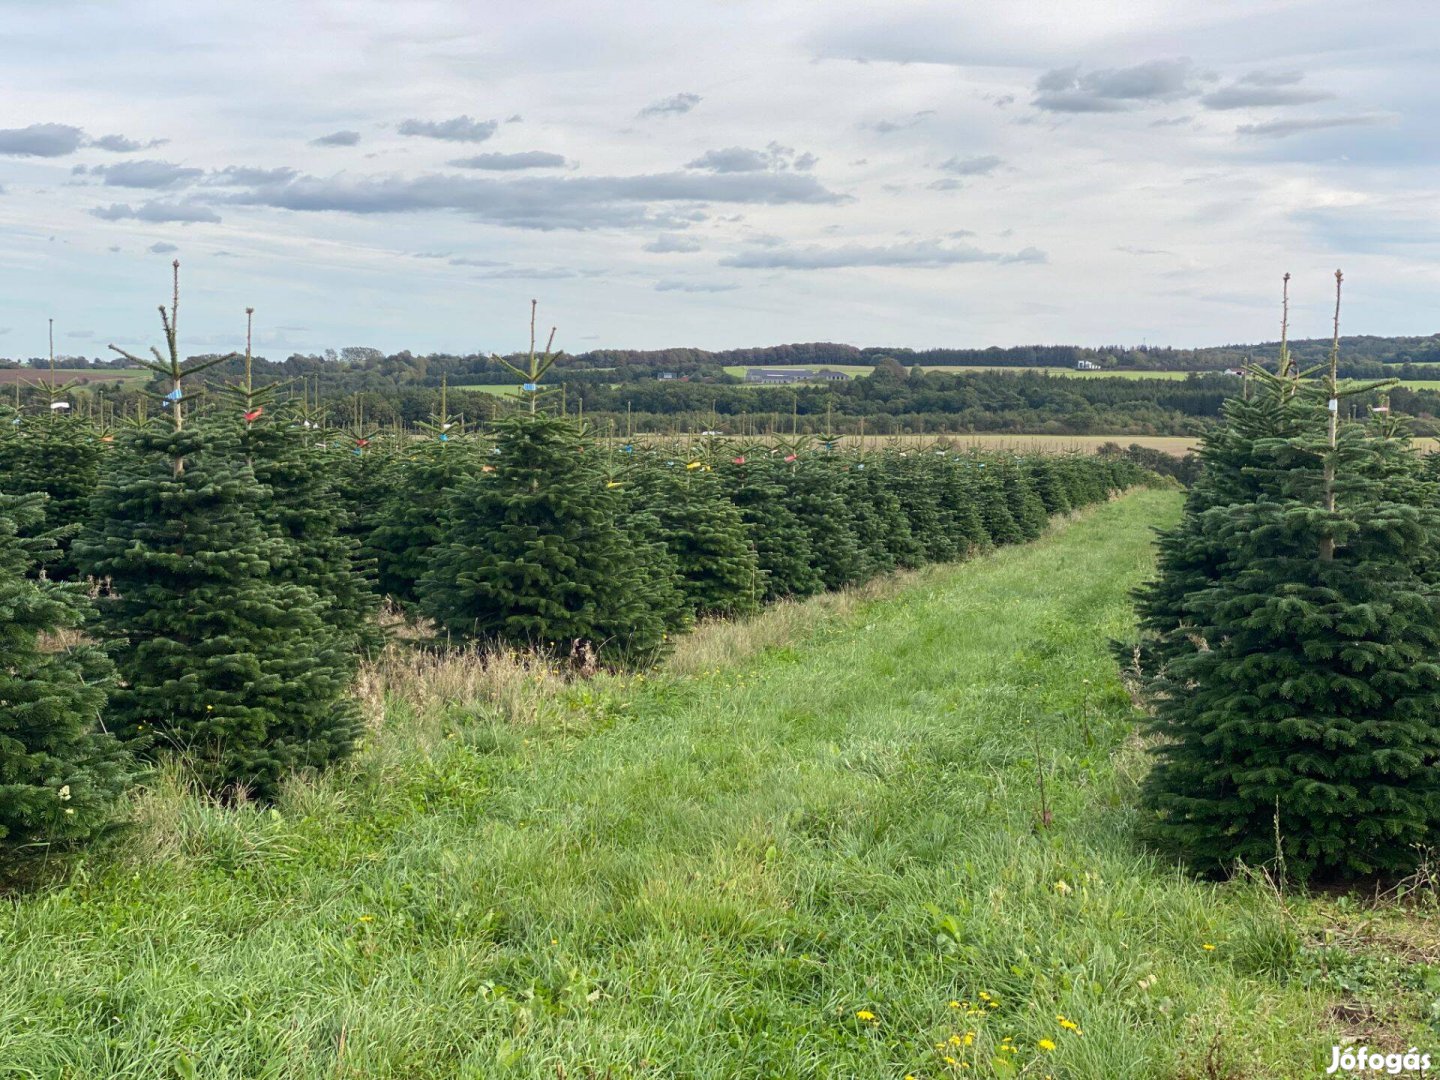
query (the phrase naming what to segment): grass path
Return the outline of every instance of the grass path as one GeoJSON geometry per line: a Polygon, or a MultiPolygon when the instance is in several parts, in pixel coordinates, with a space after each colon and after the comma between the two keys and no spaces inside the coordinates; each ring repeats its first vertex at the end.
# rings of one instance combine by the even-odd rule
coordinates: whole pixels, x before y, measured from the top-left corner
{"type": "Polygon", "coordinates": [[[1083,1078],[1316,1075],[1329,1058],[1325,992],[1285,979],[1295,943],[1271,896],[1253,886],[1202,886],[1150,861],[1135,846],[1129,704],[1104,644],[1129,626],[1127,592],[1150,566],[1150,527],[1177,516],[1178,495],[1144,491],[1099,508],[1034,544],[917,575],[892,597],[834,607],[817,604],[805,637],[698,674],[602,679],[549,693],[527,726],[484,704],[415,713],[397,704],[351,770],[292,790],[275,810],[220,811],[163,789],[143,805],[144,829],[122,856],[83,865],[65,884],[0,909],[0,1077],[896,1077],[1009,1076],[1083,1078]],[[1045,770],[1054,824],[1038,831],[1037,755],[1045,770]]]}

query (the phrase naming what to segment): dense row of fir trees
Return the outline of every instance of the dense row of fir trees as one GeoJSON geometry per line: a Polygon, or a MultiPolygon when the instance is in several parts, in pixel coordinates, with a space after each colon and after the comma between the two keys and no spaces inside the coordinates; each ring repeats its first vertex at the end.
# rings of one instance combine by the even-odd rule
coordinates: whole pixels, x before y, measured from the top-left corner
{"type": "Polygon", "coordinates": [[[1104,499],[1149,475],[1125,458],[964,455],[928,450],[863,454],[802,438],[790,444],[656,446],[588,435],[576,421],[546,412],[542,361],[528,368],[512,414],[480,436],[442,412],[415,438],[385,441],[362,429],[326,429],[301,399],[287,404],[245,376],[221,393],[198,394],[175,345],[176,304],[163,311],[166,347],[146,361],[171,389],[144,417],[110,428],[59,408],[0,417],[0,773],[0,848],[9,852],[77,843],[106,829],[121,793],[159,756],[179,753],[198,786],[222,799],[269,798],[290,773],[324,768],[352,751],[361,729],[350,689],[362,659],[383,644],[377,616],[382,600],[435,628],[434,640],[532,648],[588,666],[635,667],[653,663],[698,618],[749,614],[767,601],[856,584],[878,574],[1035,538],[1052,515],[1104,499]]]}

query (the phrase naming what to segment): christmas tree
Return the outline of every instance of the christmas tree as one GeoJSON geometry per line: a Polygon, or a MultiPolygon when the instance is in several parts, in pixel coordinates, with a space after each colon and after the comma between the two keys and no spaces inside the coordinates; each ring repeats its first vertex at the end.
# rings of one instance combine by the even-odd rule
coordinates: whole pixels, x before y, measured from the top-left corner
{"type": "Polygon", "coordinates": [[[524,370],[495,357],[524,381],[517,396],[523,410],[499,422],[491,472],[479,471],[457,486],[448,502],[443,536],[420,583],[421,610],[452,636],[550,650],[559,655],[635,664],[653,661],[667,646],[670,612],[650,606],[663,593],[674,564],[651,567],[643,560],[654,552],[622,530],[623,500],[615,480],[609,479],[575,422],[539,411],[543,377],[561,355],[552,350],[554,330],[543,354],[535,349],[533,302],[529,364],[524,370]]]}
{"type": "Polygon", "coordinates": [[[349,515],[333,485],[323,452],[313,445],[310,431],[292,422],[275,402],[277,386],[255,387],[252,377],[251,320],[254,309],[247,308],[247,335],[243,383],[221,388],[233,402],[239,417],[228,417],[245,463],[268,494],[260,504],[260,520],[287,545],[287,555],[274,567],[273,580],[293,582],[312,589],[322,601],[321,620],[335,635],[344,652],[356,655],[376,651],[384,643],[376,619],[379,605],[357,542],[343,534],[349,515]]]}
{"type": "Polygon", "coordinates": [[[763,599],[767,602],[784,597],[806,597],[822,591],[825,583],[815,568],[809,530],[787,504],[785,487],[781,480],[781,465],[764,449],[748,448],[719,466],[732,502],[739,511],[759,568],[763,599]]]}
{"type": "Polygon", "coordinates": [[[1416,465],[1403,434],[1388,422],[1339,424],[1339,400],[1372,387],[1343,386],[1337,379],[1338,273],[1336,326],[1328,377],[1315,384],[1294,375],[1276,377],[1259,388],[1283,414],[1282,435],[1261,438],[1264,466],[1246,470],[1257,488],[1235,500],[1187,514],[1176,532],[1198,536],[1197,550],[1226,553],[1209,574],[1197,579],[1193,564],[1180,570],[1198,588],[1181,594],[1184,622],[1170,631],[1163,665],[1148,679],[1159,758],[1145,788],[1157,839],[1204,870],[1268,862],[1296,877],[1410,872],[1440,824],[1440,590],[1431,580],[1440,529],[1436,490],[1416,465]]]}
{"type": "Polygon", "coordinates": [[[756,610],[763,591],[756,553],[751,549],[743,517],[726,496],[710,465],[696,456],[653,471],[633,491],[639,506],[656,518],[659,538],[674,558],[678,571],[678,582],[684,605],[697,616],[747,614],[756,610]]]}
{"type": "Polygon", "coordinates": [[[407,611],[415,608],[419,600],[419,581],[428,566],[432,550],[443,534],[442,519],[448,493],[464,477],[483,468],[481,448],[461,430],[458,419],[449,414],[447,388],[442,386],[440,413],[422,427],[423,437],[400,457],[397,466],[397,481],[381,501],[377,525],[368,538],[368,547],[376,553],[379,590],[407,611]]]}
{"type": "Polygon", "coordinates": [[[0,496],[0,707],[0,847],[8,853],[37,846],[79,842],[103,831],[113,818],[116,800],[135,777],[131,757],[121,742],[102,727],[102,712],[113,677],[113,667],[101,650],[89,644],[41,648],[41,635],[77,628],[86,619],[88,603],[79,586],[27,580],[39,556],[54,554],[50,537],[21,538],[21,532],[33,532],[44,519],[42,494],[0,496]]]}
{"type": "Polygon", "coordinates": [[[246,791],[268,797],[289,770],[325,765],[349,752],[358,730],[355,706],[345,697],[353,664],[323,620],[324,602],[311,588],[278,577],[291,551],[264,521],[267,492],[246,463],[232,425],[186,426],[185,415],[195,396],[184,387],[186,378],[226,357],[182,367],[176,337],[178,306],[178,261],[172,306],[161,311],[168,353],[152,362],[126,354],[127,358],[164,374],[171,387],[163,400],[170,424],[134,428],[119,437],[115,462],[91,502],[89,523],[74,547],[83,572],[112,581],[112,594],[99,605],[98,627],[109,639],[121,681],[106,710],[111,728],[124,738],[146,737],[157,751],[174,749],[188,754],[201,784],[226,796],[246,791]]]}

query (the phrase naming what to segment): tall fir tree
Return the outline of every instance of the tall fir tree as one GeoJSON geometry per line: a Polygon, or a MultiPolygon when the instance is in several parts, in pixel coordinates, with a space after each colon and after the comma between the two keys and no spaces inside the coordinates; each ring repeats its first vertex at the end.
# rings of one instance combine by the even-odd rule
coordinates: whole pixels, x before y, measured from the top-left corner
{"type": "Polygon", "coordinates": [[[43,495],[0,495],[0,850],[12,856],[19,851],[74,844],[103,832],[113,821],[118,798],[136,777],[129,749],[103,727],[102,715],[114,668],[100,649],[90,644],[42,647],[41,635],[78,629],[88,616],[88,601],[78,585],[29,580],[39,556],[53,554],[52,540],[42,535],[23,540],[21,533],[33,533],[44,519],[43,495]]]}
{"type": "MultiPolygon", "coordinates": [[[[1342,386],[1335,376],[1339,334],[1337,309],[1329,377],[1316,386],[1287,374],[1261,386],[1282,413],[1281,435],[1258,439],[1264,461],[1214,485],[1236,488],[1239,498],[1188,512],[1173,534],[1198,538],[1192,547],[1169,544],[1185,558],[1161,567],[1161,595],[1179,598],[1179,622],[1164,632],[1168,649],[1146,685],[1156,713],[1157,763],[1145,788],[1156,838],[1203,870],[1222,870],[1236,862],[1278,863],[1294,877],[1410,872],[1440,829],[1440,592],[1431,578],[1440,535],[1435,487],[1421,475],[1404,437],[1388,425],[1338,424],[1340,398],[1368,388],[1342,386]],[[1225,553],[1207,573],[1197,574],[1191,552],[1225,553]],[[1176,572],[1185,584],[1164,579],[1176,572]]],[[[1231,435],[1215,441],[1238,451],[1231,435]]]]}
{"type": "Polygon", "coordinates": [[[118,439],[116,459],[91,502],[89,523],[74,548],[83,571],[111,582],[112,594],[99,605],[98,626],[111,641],[120,680],[106,711],[112,729],[124,738],[149,737],[155,750],[174,749],[187,753],[203,786],[226,796],[245,791],[269,797],[290,770],[326,765],[349,752],[358,732],[357,710],[347,695],[352,664],[323,620],[324,603],[312,588],[276,579],[290,551],[263,519],[268,493],[245,462],[232,428],[216,424],[206,431],[184,422],[194,395],[185,390],[184,379],[220,359],[182,367],[177,343],[178,261],[172,306],[161,311],[168,353],[153,362],[122,354],[164,375],[172,387],[164,397],[169,425],[134,428],[118,439]]]}

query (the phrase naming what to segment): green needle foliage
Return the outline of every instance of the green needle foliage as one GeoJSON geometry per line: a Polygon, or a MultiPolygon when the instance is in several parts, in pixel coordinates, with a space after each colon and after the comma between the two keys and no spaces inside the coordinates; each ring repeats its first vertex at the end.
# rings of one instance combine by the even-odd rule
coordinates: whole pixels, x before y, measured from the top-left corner
{"type": "Polygon", "coordinates": [[[697,461],[655,473],[636,493],[635,498],[658,521],[659,537],[676,562],[683,604],[696,616],[748,614],[757,609],[762,592],[757,554],[751,549],[743,516],[726,495],[718,478],[708,467],[697,461]]]}
{"type": "Polygon", "coordinates": [[[48,415],[22,418],[20,425],[12,425],[12,435],[0,444],[0,477],[5,491],[13,493],[39,492],[49,496],[43,503],[42,517],[26,526],[28,536],[50,534],[56,547],[45,567],[47,575],[57,578],[74,578],[76,567],[69,548],[83,521],[88,501],[97,486],[103,447],[93,427],[82,417],[48,415]]]}
{"type": "Polygon", "coordinates": [[[499,422],[493,473],[474,474],[457,487],[451,500],[444,533],[421,585],[421,610],[452,636],[548,649],[561,656],[596,655],[609,662],[646,662],[659,654],[665,645],[667,613],[650,608],[648,579],[655,571],[619,525],[623,509],[619,488],[611,488],[575,424],[563,418],[525,412],[499,422]]]}
{"type": "Polygon", "coordinates": [[[809,531],[785,500],[785,487],[781,480],[781,467],[762,451],[741,454],[721,466],[721,473],[728,485],[730,498],[740,513],[761,575],[762,598],[767,602],[784,597],[806,597],[823,591],[824,583],[813,562],[813,552],[809,531]]]}
{"type": "Polygon", "coordinates": [[[380,503],[376,527],[369,536],[368,547],[375,553],[378,569],[378,587],[381,593],[408,611],[419,603],[419,581],[428,566],[431,552],[444,536],[443,515],[449,491],[467,475],[482,469],[481,456],[472,440],[456,439],[441,442],[436,439],[424,440],[398,461],[395,468],[397,480],[380,503]]]}
{"type": "Polygon", "coordinates": [[[1227,426],[1206,445],[1207,472],[1180,525],[1162,540],[1158,580],[1140,593],[1142,628],[1156,640],[1146,686],[1155,708],[1158,762],[1145,787],[1156,839],[1205,871],[1266,862],[1297,878],[1412,872],[1440,826],[1440,592],[1433,576],[1440,528],[1439,494],[1393,422],[1338,424],[1338,400],[1363,388],[1342,387],[1335,378],[1338,325],[1329,378],[1312,384],[1297,374],[1263,377],[1256,399],[1231,407],[1227,426]]]}
{"type": "Polygon", "coordinates": [[[28,580],[40,555],[54,554],[50,538],[22,539],[20,533],[33,531],[44,518],[43,495],[0,496],[0,852],[12,857],[18,849],[77,843],[101,833],[112,821],[116,800],[134,779],[133,761],[123,743],[104,730],[101,718],[114,667],[100,649],[87,644],[61,648],[41,646],[41,635],[78,628],[86,619],[88,603],[78,586],[28,580]]]}
{"type": "Polygon", "coordinates": [[[349,753],[357,733],[356,709],[346,697],[354,663],[325,620],[326,603],[311,588],[285,580],[282,571],[294,554],[264,519],[269,491],[257,482],[234,441],[223,432],[138,430],[120,435],[116,466],[103,480],[91,507],[92,521],[75,545],[83,572],[110,580],[113,594],[99,605],[99,628],[109,638],[123,684],[112,695],[108,714],[112,728],[125,737],[152,736],[155,747],[188,753],[202,785],[221,794],[244,789],[262,796],[272,795],[284,774],[299,768],[320,768],[349,753]]]}

